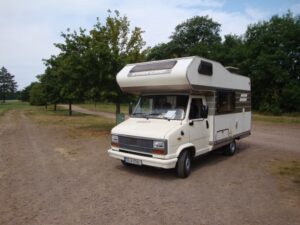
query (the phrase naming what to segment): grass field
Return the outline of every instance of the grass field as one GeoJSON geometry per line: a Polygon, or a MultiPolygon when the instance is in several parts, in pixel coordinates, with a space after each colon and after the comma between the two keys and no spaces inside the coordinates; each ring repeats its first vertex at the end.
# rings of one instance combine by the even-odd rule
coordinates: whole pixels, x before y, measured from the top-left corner
{"type": "Polygon", "coordinates": [[[7,112],[9,110],[21,110],[32,109],[33,107],[34,106],[30,106],[27,102],[15,101],[6,101],[6,103],[2,103],[1,101],[0,106],[0,116],[3,116],[5,112],[7,112]]]}
{"type": "Polygon", "coordinates": [[[260,114],[256,113],[252,113],[252,120],[255,122],[275,123],[285,124],[283,123],[290,124],[300,124],[300,115],[298,114],[291,114],[279,116],[265,115],[260,114]]]}
{"type": "Polygon", "coordinates": [[[271,169],[274,174],[280,179],[281,183],[281,184],[284,188],[286,186],[290,188],[291,186],[285,183],[288,181],[294,184],[295,190],[299,191],[300,193],[300,161],[298,157],[298,159],[294,158],[295,159],[276,159],[271,162],[271,169]]]}
{"type": "Polygon", "coordinates": [[[26,110],[26,114],[35,121],[41,124],[49,124],[64,127],[69,129],[75,135],[79,134],[98,135],[102,133],[106,133],[110,131],[115,124],[116,121],[105,118],[97,116],[88,115],[75,112],[74,111],[72,116],[68,116],[68,110],[59,108],[57,111],[53,111],[51,106],[47,111],[44,109],[40,109],[26,110]]]}
{"type": "MultiPolygon", "coordinates": [[[[97,102],[96,107],[94,103],[86,103],[82,104],[76,104],[79,106],[83,108],[91,110],[96,111],[108,112],[115,113],[116,110],[115,105],[116,104],[110,103],[98,103],[97,102]]],[[[128,105],[126,104],[121,104],[121,112],[127,114],[128,114],[128,105]]]]}
{"type": "Polygon", "coordinates": [[[38,123],[42,124],[46,124],[59,126],[64,127],[70,130],[74,134],[79,134],[98,135],[102,133],[106,133],[110,131],[113,126],[115,125],[115,121],[97,116],[87,115],[75,112],[73,112],[73,116],[68,116],[68,109],[62,109],[58,107],[58,111],[53,111],[53,106],[49,106],[47,111],[44,106],[31,106],[27,103],[22,102],[18,101],[11,101],[4,104],[0,104],[0,119],[7,111],[12,110],[21,110],[32,119],[38,123]]]}

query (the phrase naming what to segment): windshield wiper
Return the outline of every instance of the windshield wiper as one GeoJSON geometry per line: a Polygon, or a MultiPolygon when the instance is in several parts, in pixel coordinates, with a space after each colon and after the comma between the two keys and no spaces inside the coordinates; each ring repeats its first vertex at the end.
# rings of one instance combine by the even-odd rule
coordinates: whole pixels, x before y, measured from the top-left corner
{"type": "Polygon", "coordinates": [[[151,116],[157,116],[161,114],[162,113],[150,113],[148,114],[147,114],[145,118],[149,119],[151,117],[152,118],[156,118],[151,116]]]}
{"type": "Polygon", "coordinates": [[[169,122],[171,119],[169,117],[163,116],[163,118],[168,120],[169,122]]]}
{"type": "Polygon", "coordinates": [[[147,113],[138,112],[137,113],[133,113],[131,114],[132,116],[139,115],[145,115],[147,113]]]}
{"type": "Polygon", "coordinates": [[[147,114],[147,116],[154,115],[160,115],[162,113],[149,113],[151,114],[147,114]]]}

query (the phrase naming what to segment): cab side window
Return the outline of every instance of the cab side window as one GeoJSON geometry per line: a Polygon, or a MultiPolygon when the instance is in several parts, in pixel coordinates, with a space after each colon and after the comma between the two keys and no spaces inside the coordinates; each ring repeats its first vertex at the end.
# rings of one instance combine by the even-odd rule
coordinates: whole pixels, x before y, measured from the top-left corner
{"type": "Polygon", "coordinates": [[[203,103],[201,98],[193,98],[191,102],[189,117],[189,119],[197,119],[201,118],[201,110],[203,106],[203,103]]]}

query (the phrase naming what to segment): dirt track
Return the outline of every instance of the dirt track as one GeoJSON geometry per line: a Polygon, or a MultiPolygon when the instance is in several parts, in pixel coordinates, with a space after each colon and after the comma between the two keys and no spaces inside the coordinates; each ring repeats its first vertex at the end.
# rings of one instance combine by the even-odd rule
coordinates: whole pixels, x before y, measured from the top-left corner
{"type": "Polygon", "coordinates": [[[300,157],[300,126],[286,125],[270,125],[254,124],[252,136],[237,143],[240,151],[234,156],[228,159],[216,152],[205,156],[194,162],[192,173],[188,179],[179,179],[174,176],[174,171],[162,170],[145,167],[123,167],[119,161],[109,158],[106,151],[109,147],[110,139],[107,135],[96,138],[72,138],[65,131],[53,126],[45,126],[37,125],[21,112],[13,111],[5,115],[0,127],[0,224],[162,224],[188,224],[219,225],[265,224],[276,225],[299,224],[300,218],[300,209],[299,198],[288,191],[281,190],[277,178],[272,175],[268,167],[270,161],[287,157],[300,157]]]}
{"type": "MultiPolygon", "coordinates": [[[[115,114],[107,112],[94,111],[86,109],[83,108],[75,105],[72,105],[72,110],[76,112],[81,112],[79,113],[87,114],[91,115],[100,116],[110,119],[115,119],[115,114]]],[[[65,109],[68,109],[69,107],[69,106],[64,104],[60,104],[59,106],[65,109]]]]}

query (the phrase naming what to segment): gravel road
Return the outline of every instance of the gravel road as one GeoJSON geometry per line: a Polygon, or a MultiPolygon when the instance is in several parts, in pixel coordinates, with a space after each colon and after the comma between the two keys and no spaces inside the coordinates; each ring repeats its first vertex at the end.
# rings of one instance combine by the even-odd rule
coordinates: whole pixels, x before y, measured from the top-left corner
{"type": "Polygon", "coordinates": [[[300,126],[290,125],[273,125],[253,124],[253,135],[237,143],[239,150],[235,156],[228,158],[216,152],[203,156],[194,162],[191,175],[186,179],[177,179],[172,170],[163,170],[146,167],[123,167],[119,161],[108,157],[107,153],[110,143],[110,137],[106,135],[95,137],[87,137],[73,138],[67,131],[53,125],[49,126],[36,124],[21,111],[10,111],[2,118],[0,129],[0,224],[22,225],[27,224],[65,224],[154,224],[241,225],[245,224],[254,225],[277,225],[300,224],[300,211],[299,196],[287,191],[281,190],[278,180],[269,170],[269,162],[275,159],[289,157],[293,158],[300,157],[300,126]]]}

